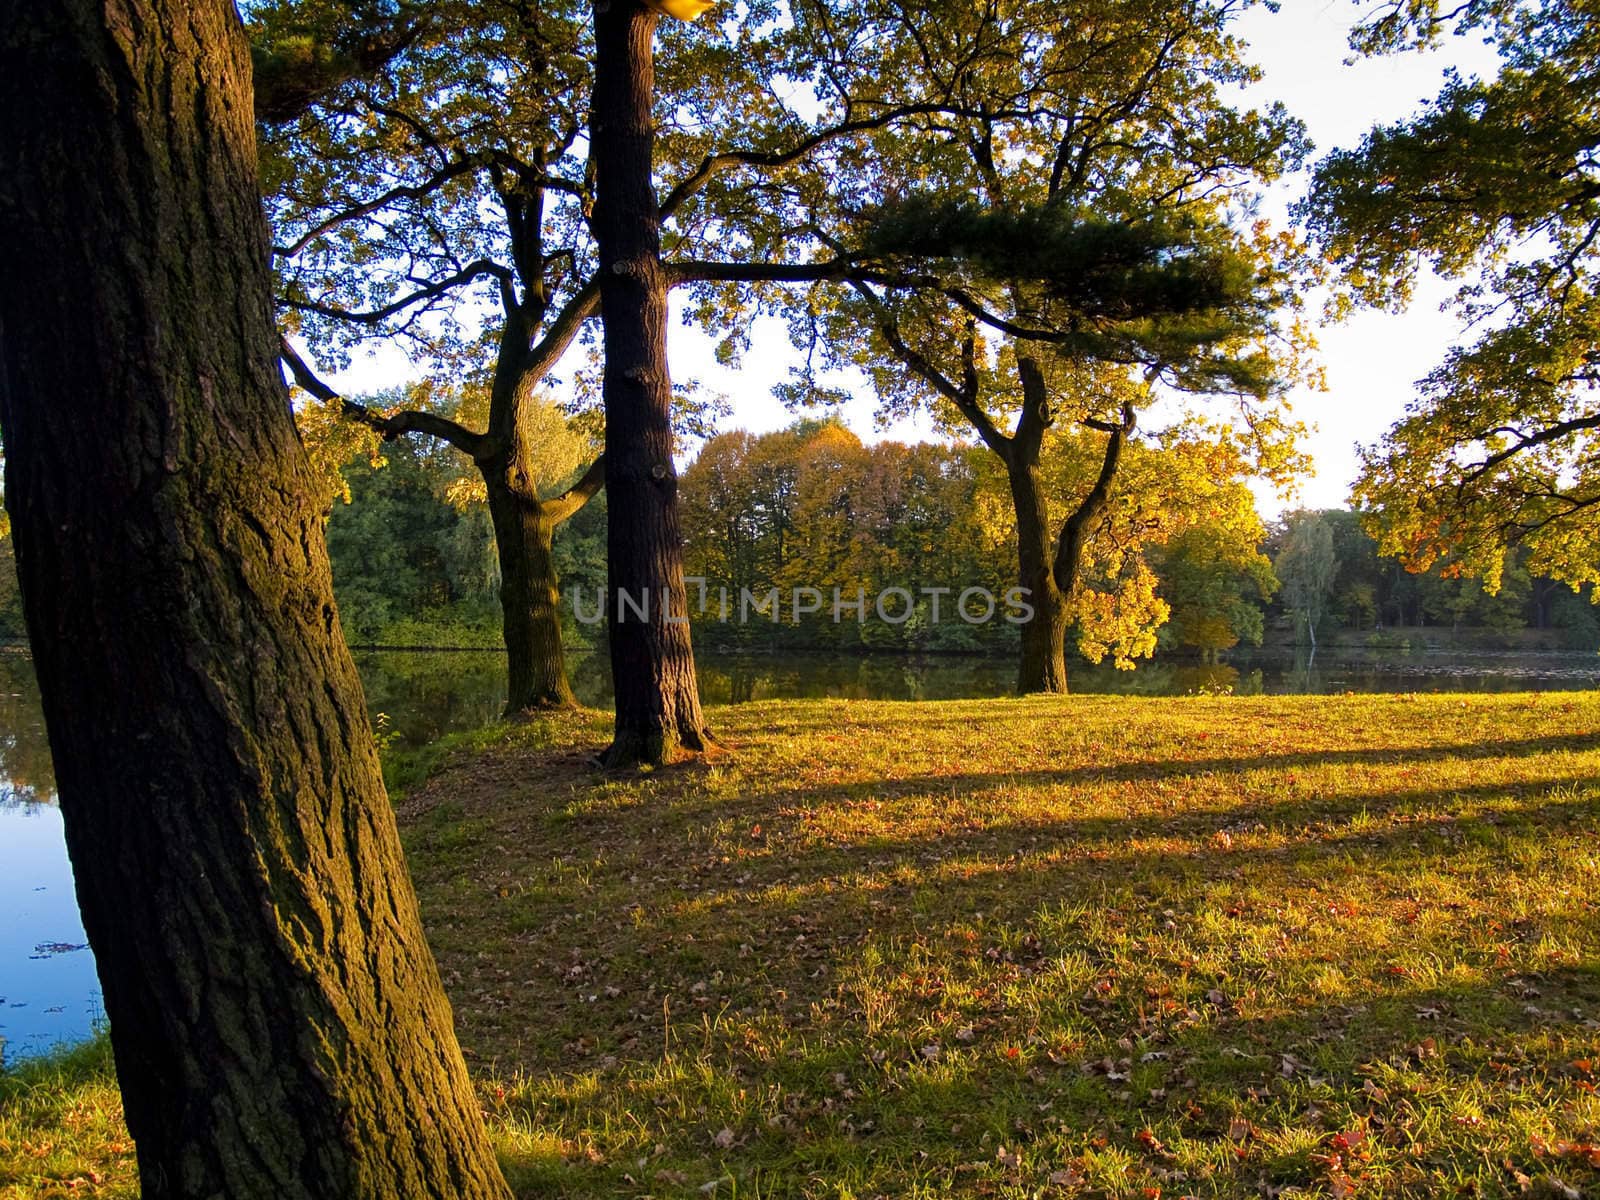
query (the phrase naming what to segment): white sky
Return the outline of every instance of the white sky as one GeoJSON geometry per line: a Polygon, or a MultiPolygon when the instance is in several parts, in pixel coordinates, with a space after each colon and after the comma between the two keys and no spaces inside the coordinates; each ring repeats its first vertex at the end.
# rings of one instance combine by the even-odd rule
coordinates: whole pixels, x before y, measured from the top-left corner
{"type": "MultiPolygon", "coordinates": [[[[1281,99],[1307,126],[1318,156],[1330,149],[1354,145],[1374,122],[1402,119],[1438,92],[1445,70],[1453,65],[1464,74],[1493,74],[1493,52],[1474,38],[1452,38],[1438,52],[1362,60],[1346,66],[1348,29],[1360,11],[1350,0],[1286,0],[1277,14],[1258,6],[1239,25],[1266,77],[1249,95],[1258,104],[1281,99]]],[[[1454,289],[1434,279],[1420,287],[1409,310],[1401,314],[1363,311],[1341,325],[1324,327],[1318,335],[1329,390],[1323,393],[1299,392],[1292,397],[1296,416],[1314,427],[1306,446],[1316,473],[1302,482],[1294,506],[1335,507],[1345,504],[1356,469],[1355,445],[1376,441],[1405,408],[1415,381],[1437,363],[1460,333],[1459,321],[1439,307],[1454,289]]],[[[798,358],[779,322],[763,321],[753,331],[751,350],[736,371],[716,364],[711,341],[674,318],[668,333],[673,378],[694,379],[731,399],[733,411],[724,426],[762,432],[784,427],[795,418],[771,394],[798,358]]],[[[916,441],[932,436],[925,422],[903,422],[882,431],[875,426],[873,397],[863,382],[841,416],[867,441],[887,437],[916,441]]],[[[375,390],[406,378],[408,367],[400,355],[388,352],[355,364],[333,382],[351,393],[375,390]]],[[[1304,178],[1293,178],[1268,198],[1268,214],[1281,217],[1304,187],[1304,178]]],[[[1277,500],[1262,492],[1263,509],[1276,510],[1277,500]]]]}

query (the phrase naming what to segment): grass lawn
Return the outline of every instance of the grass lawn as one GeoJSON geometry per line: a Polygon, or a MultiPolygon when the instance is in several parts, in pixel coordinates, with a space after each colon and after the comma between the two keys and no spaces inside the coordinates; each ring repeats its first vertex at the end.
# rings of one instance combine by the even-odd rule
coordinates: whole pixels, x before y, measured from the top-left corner
{"type": "MultiPolygon", "coordinates": [[[[697,1197],[1054,1196],[1597,1196],[1600,1187],[1600,695],[1135,699],[1095,697],[911,704],[778,701],[713,711],[726,748],[707,762],[611,777],[586,765],[610,724],[600,713],[554,718],[478,736],[398,801],[425,915],[510,1179],[524,1195],[697,1197]]],[[[108,1118],[104,1054],[0,1078],[0,1196],[130,1194],[126,1139],[108,1118]]]]}

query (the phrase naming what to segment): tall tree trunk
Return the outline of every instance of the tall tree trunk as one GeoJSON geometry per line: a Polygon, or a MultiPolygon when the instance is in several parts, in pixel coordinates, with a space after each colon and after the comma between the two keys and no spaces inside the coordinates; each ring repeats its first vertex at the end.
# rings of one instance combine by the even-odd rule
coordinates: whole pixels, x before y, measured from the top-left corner
{"type": "Polygon", "coordinates": [[[1007,464],[1016,520],[1020,585],[1028,591],[1028,600],[1034,611],[1031,619],[1021,626],[1021,650],[1018,683],[1019,693],[1065,693],[1069,690],[1064,650],[1068,623],[1066,598],[1054,578],[1054,559],[1048,505],[1037,459],[1029,460],[1021,443],[1013,443],[1011,460],[1007,464]]]}
{"type": "Polygon", "coordinates": [[[128,1125],[137,1145],[144,1198],[505,1197],[405,869],[352,662],[338,633],[317,500],[280,379],[255,162],[249,55],[236,12],[223,0],[57,0],[0,7],[0,262],[0,410],[18,565],[83,918],[99,968],[128,1125]]]}
{"type": "Polygon", "coordinates": [[[671,393],[666,344],[667,286],[661,262],[658,202],[653,185],[653,34],[657,17],[637,0],[595,0],[596,55],[591,130],[597,189],[594,223],[599,259],[605,361],[602,392],[606,419],[606,487],[608,494],[608,626],[616,710],[614,740],[604,759],[611,766],[664,761],[678,749],[702,750],[710,739],[701,710],[689,632],[670,415],[671,393]]]}
{"type": "Polygon", "coordinates": [[[551,552],[555,523],[546,506],[520,498],[488,471],[488,502],[495,531],[501,576],[500,594],[509,671],[507,714],[536,709],[575,707],[577,702],[569,682],[565,664],[559,608],[559,583],[551,552]]]}

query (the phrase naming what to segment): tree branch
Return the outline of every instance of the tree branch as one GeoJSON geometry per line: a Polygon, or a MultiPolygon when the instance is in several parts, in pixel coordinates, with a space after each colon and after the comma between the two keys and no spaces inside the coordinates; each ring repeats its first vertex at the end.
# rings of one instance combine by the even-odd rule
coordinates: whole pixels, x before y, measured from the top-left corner
{"type": "Polygon", "coordinates": [[[387,442],[407,433],[418,433],[442,439],[475,459],[485,437],[440,415],[416,410],[408,410],[386,415],[345,397],[319,378],[285,336],[280,334],[280,357],[287,366],[299,387],[324,402],[339,402],[344,417],[377,430],[387,442]]]}
{"type": "Polygon", "coordinates": [[[794,264],[689,261],[664,263],[669,287],[698,282],[809,282],[845,279],[851,270],[853,259],[844,256],[819,262],[794,264]]]}
{"type": "Polygon", "coordinates": [[[291,39],[280,46],[262,42],[252,42],[254,104],[256,120],[269,124],[285,124],[294,120],[339,87],[355,79],[371,77],[406,50],[423,34],[427,24],[406,6],[397,16],[380,25],[342,29],[326,41],[291,39]]]}
{"type": "Polygon", "coordinates": [[[975,115],[944,102],[897,106],[873,117],[848,120],[806,136],[784,151],[732,151],[706,156],[695,170],[674,186],[662,203],[659,212],[661,219],[666,220],[718,175],[742,166],[774,169],[793,164],[830,141],[885,128],[895,122],[912,116],[951,113],[959,115],[975,115]]]}
{"type": "Polygon", "coordinates": [[[1090,524],[1103,512],[1109,500],[1111,488],[1119,468],[1126,438],[1135,428],[1136,414],[1132,404],[1124,403],[1122,410],[1122,423],[1115,424],[1087,419],[1083,422],[1093,428],[1108,430],[1109,435],[1100,471],[1094,484],[1074,512],[1067,517],[1062,526],[1052,572],[1056,583],[1064,595],[1070,596],[1075,585],[1090,524]]]}
{"type": "Polygon", "coordinates": [[[553,524],[559,525],[581,510],[604,486],[605,478],[603,453],[591,463],[579,480],[560,497],[547,502],[545,506],[553,524]]]}
{"type": "Polygon", "coordinates": [[[286,247],[273,247],[275,255],[286,258],[294,257],[314,240],[346,221],[353,220],[382,209],[399,200],[408,199],[421,199],[445,183],[477,168],[480,164],[472,157],[448,164],[419,184],[400,186],[331,216],[311,228],[286,247]]]}
{"type": "Polygon", "coordinates": [[[397,313],[421,301],[435,298],[459,286],[486,275],[494,276],[504,284],[511,281],[511,272],[501,264],[481,258],[457,272],[376,309],[363,311],[353,311],[313,301],[304,301],[280,297],[278,303],[297,311],[309,312],[334,319],[369,325],[376,325],[397,313]]]}
{"type": "Polygon", "coordinates": [[[1517,431],[1505,429],[1517,436],[1518,440],[1514,445],[1488,456],[1464,475],[1460,484],[1460,489],[1476,481],[1516,455],[1529,449],[1555,441],[1574,433],[1600,428],[1600,412],[1589,416],[1574,418],[1551,426],[1532,434],[1524,435],[1517,431]]]}
{"type": "Polygon", "coordinates": [[[600,305],[600,292],[598,280],[592,277],[572,296],[550,324],[544,336],[530,351],[528,364],[523,373],[523,379],[540,379],[551,370],[570,346],[586,321],[598,314],[600,305]]]}
{"type": "Polygon", "coordinates": [[[904,340],[894,315],[876,294],[865,284],[853,279],[849,282],[874,311],[880,332],[893,353],[914,373],[953,403],[989,447],[1008,462],[1012,440],[999,429],[978,401],[978,378],[971,332],[963,345],[963,383],[959,387],[921,353],[904,340]]]}

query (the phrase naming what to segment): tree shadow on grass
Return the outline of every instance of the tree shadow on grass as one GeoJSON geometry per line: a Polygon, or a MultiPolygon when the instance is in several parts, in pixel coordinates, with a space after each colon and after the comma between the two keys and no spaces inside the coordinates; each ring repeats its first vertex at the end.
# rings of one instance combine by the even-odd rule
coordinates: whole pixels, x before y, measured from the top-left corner
{"type": "MultiPolygon", "coordinates": [[[[1025,787],[1051,772],[957,776],[925,776],[906,785],[946,812],[908,832],[886,802],[872,827],[821,833],[803,824],[818,809],[869,805],[881,779],[793,788],[687,768],[642,785],[597,777],[566,757],[524,754],[491,766],[489,791],[411,829],[425,914],[481,1076],[513,1079],[501,1116],[539,1135],[509,1156],[529,1185],[580,1194],[676,1194],[725,1176],[762,1195],[901,1193],[912,1186],[961,1194],[1032,1194],[1054,1174],[1236,1196],[1289,1185],[1335,1191],[1341,1174],[1380,1194],[1429,1194],[1470,1183],[1493,1194],[1522,1174],[1572,1172],[1539,1156],[1530,1129],[1551,1141],[1580,1136],[1584,1095],[1563,1066],[1595,1049],[1599,925],[1580,850],[1600,827],[1600,776],[1553,761],[1534,778],[1397,788],[1359,776],[1326,795],[1201,795],[1211,807],[1069,815],[1102,794],[1101,774],[1071,773],[1052,814],[995,812],[983,790],[1025,787]],[[1355,1130],[1368,1148],[1337,1150],[1334,1137],[1355,1130]]],[[[1579,743],[1561,734],[1452,747],[1275,756],[1280,768],[1313,762],[1353,768],[1564,753],[1579,743]]]]}
{"type": "MultiPolygon", "coordinates": [[[[969,791],[999,784],[1057,784],[1143,782],[1222,774],[1290,771],[1298,769],[1348,765],[1403,767],[1445,762],[1528,757],[1563,752],[1586,753],[1600,749],[1600,732],[1517,739],[1480,740],[1467,743],[1320,750],[1284,753],[1262,753],[1247,749],[1236,755],[1107,762],[1068,767],[1021,768],[1013,772],[960,772],[903,776],[844,785],[850,791],[872,793],[874,789],[900,792],[955,787],[969,791]]],[[[1115,753],[1127,753],[1120,746],[1115,753]]]]}
{"type": "Polygon", "coordinates": [[[532,1193],[675,1195],[725,1177],[758,1195],[1031,1194],[1081,1174],[1103,1190],[1238,1195],[1289,1185],[1338,1191],[1335,1166],[1373,1195],[1430,1195],[1470,1184],[1491,1194],[1541,1165],[1530,1137],[1578,1139],[1588,1102],[1561,1064],[1591,1057],[1600,988],[1583,965],[1598,959],[1600,788],[1589,733],[1474,737],[1453,722],[1419,726],[1409,746],[1318,746],[1326,731],[1234,731],[1183,741],[1177,723],[1152,730],[1148,761],[1128,738],[1093,763],[1099,731],[1074,726],[1061,748],[1035,734],[1015,772],[963,765],[962,748],[987,731],[944,714],[944,727],[789,743],[757,733],[729,760],[632,777],[595,774],[572,739],[557,752],[520,747],[465,764],[408,799],[408,835],[426,919],[480,1076],[510,1081],[490,1110],[524,1135],[506,1149],[532,1193]],[[1371,1145],[1367,1159],[1332,1145],[1355,1122],[1371,1145]]]}
{"type": "MultiPolygon", "coordinates": [[[[969,960],[925,957],[944,977],[932,980],[905,966],[900,994],[873,1002],[867,988],[893,992],[893,965],[917,930],[883,921],[858,936],[829,940],[814,922],[778,927],[812,943],[766,971],[759,994],[712,996],[697,1009],[693,989],[678,989],[680,1029],[663,1041],[635,1033],[572,1056],[554,1076],[528,1075],[508,1106],[524,1120],[566,1131],[569,1147],[558,1163],[547,1149],[533,1179],[598,1196],[618,1182],[612,1156],[642,1150],[648,1191],[687,1192],[712,1179],[766,1180],[762,1195],[892,1194],[910,1183],[955,1194],[1031,1194],[1054,1177],[1206,1195],[1268,1194],[1288,1186],[1335,1189],[1373,1179],[1378,1194],[1431,1195],[1469,1179],[1491,1194],[1544,1172],[1596,1183],[1580,1160],[1555,1161],[1540,1148],[1583,1138],[1582,1117],[1561,1120],[1593,1075],[1569,1065],[1595,1053],[1600,981],[1591,965],[1416,985],[1405,975],[1356,978],[1326,993],[1262,997],[1271,964],[1241,961],[1232,978],[1192,978],[1155,955],[1142,976],[1129,971],[1127,954],[1097,956],[1092,938],[1081,938],[1084,972],[1059,969],[1066,947],[1007,936],[1037,926],[1037,895],[1015,910],[991,912],[969,960]],[[569,1136],[614,1122],[621,1111],[638,1124],[637,1137],[569,1136]],[[903,1008],[898,1018],[872,1014],[874,1002],[903,1008]],[[1040,995],[1021,1003],[1016,994],[1032,985],[1040,995]],[[583,1087],[559,1078],[580,1071],[583,1087]]],[[[709,946],[701,968],[712,978],[744,957],[718,953],[709,918],[696,927],[709,946]]],[[[954,908],[921,914],[926,927],[971,915],[954,908]]],[[[1049,884],[1070,895],[1072,882],[1058,874],[1049,884]]]]}

